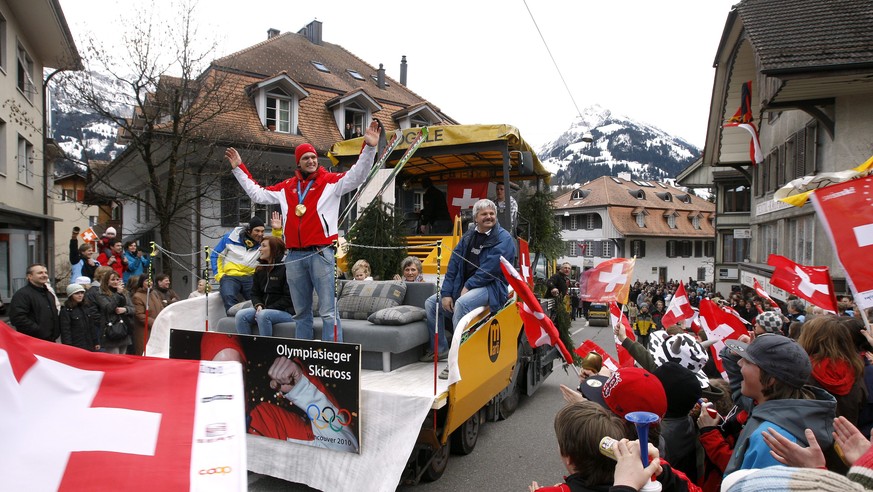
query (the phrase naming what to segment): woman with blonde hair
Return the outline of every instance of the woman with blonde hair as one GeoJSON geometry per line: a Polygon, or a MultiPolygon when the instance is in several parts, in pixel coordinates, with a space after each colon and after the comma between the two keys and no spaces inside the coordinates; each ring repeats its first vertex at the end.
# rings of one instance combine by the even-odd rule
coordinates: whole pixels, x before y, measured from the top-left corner
{"type": "Polygon", "coordinates": [[[824,389],[833,395],[837,401],[837,415],[844,417],[857,426],[861,404],[864,398],[863,363],[860,355],[853,344],[853,339],[849,328],[844,325],[837,316],[828,315],[814,317],[803,324],[798,342],[808,354],[812,363],[811,384],[824,389]]]}

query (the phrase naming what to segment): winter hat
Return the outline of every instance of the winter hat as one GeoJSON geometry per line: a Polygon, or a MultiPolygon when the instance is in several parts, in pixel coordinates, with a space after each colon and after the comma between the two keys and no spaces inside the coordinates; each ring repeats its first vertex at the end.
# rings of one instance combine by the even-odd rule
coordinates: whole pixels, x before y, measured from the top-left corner
{"type": "Polygon", "coordinates": [[[252,216],[254,217],[251,217],[248,223],[248,230],[250,231],[257,227],[265,227],[265,223],[264,220],[257,216],[252,216]]]}
{"type": "Polygon", "coordinates": [[[304,154],[309,152],[313,153],[317,155],[315,148],[310,144],[306,143],[297,146],[295,150],[295,155],[296,163],[300,164],[299,163],[301,158],[304,154]]]}
{"type": "Polygon", "coordinates": [[[202,334],[200,349],[200,360],[213,360],[223,349],[233,349],[238,353],[244,364],[246,360],[246,356],[238,336],[224,333],[212,332],[207,332],[202,334]]]}
{"type": "Polygon", "coordinates": [[[765,311],[757,316],[755,321],[757,325],[760,325],[764,331],[768,333],[781,334],[781,330],[783,326],[783,322],[779,314],[774,311],[765,311]]]}
{"type": "Polygon", "coordinates": [[[664,330],[659,330],[651,334],[649,342],[649,349],[657,365],[661,365],[667,362],[675,362],[695,374],[701,388],[705,388],[709,386],[708,378],[703,371],[705,366],[709,359],[707,352],[702,346],[692,335],[685,333],[669,336],[664,330]]]}
{"type": "Polygon", "coordinates": [[[666,394],[667,406],[666,417],[686,417],[702,395],[702,390],[697,378],[691,371],[679,364],[671,361],[661,365],[653,373],[662,383],[666,394]]]}
{"type": "Polygon", "coordinates": [[[76,278],[74,283],[79,284],[84,286],[86,285],[90,286],[92,283],[92,279],[86,276],[80,276],[76,278]]]}
{"type": "Polygon", "coordinates": [[[728,492],[755,492],[765,490],[842,492],[866,490],[861,484],[854,482],[846,477],[837,473],[823,469],[797,468],[777,465],[761,469],[739,470],[726,476],[723,480],[721,490],[728,492]]]}
{"type": "Polygon", "coordinates": [[[105,236],[111,237],[115,237],[117,233],[115,228],[113,227],[108,227],[104,233],[105,236]]]}
{"type": "Polygon", "coordinates": [[[76,293],[81,292],[85,292],[85,290],[84,286],[78,283],[72,283],[74,284],[69,284],[66,288],[66,292],[68,297],[71,296],[76,293]]]}
{"type": "Polygon", "coordinates": [[[781,381],[795,388],[801,388],[806,384],[812,371],[811,363],[808,355],[802,347],[795,341],[782,335],[770,334],[765,334],[757,337],[749,344],[733,340],[725,340],[726,346],[739,356],[758,366],[761,370],[781,381]]]}
{"type": "Polygon", "coordinates": [[[634,367],[621,367],[608,377],[596,375],[588,377],[579,385],[579,390],[587,399],[598,403],[622,418],[628,413],[636,411],[645,411],[654,413],[662,418],[667,410],[667,398],[663,386],[656,376],[643,369],[634,367]]]}

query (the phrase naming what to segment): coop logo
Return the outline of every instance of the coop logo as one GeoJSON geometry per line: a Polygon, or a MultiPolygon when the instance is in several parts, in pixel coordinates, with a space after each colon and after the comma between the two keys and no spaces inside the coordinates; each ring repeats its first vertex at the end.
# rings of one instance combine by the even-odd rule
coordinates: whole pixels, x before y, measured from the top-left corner
{"type": "Polygon", "coordinates": [[[198,471],[199,475],[218,475],[229,474],[232,472],[232,468],[229,466],[220,466],[222,467],[217,467],[206,469],[202,469],[198,471]]]}
{"type": "Polygon", "coordinates": [[[205,397],[202,398],[202,403],[208,403],[216,401],[225,400],[231,400],[233,399],[233,395],[232,395],[226,394],[228,395],[216,395],[205,397]]]}
{"type": "Polygon", "coordinates": [[[489,327],[488,340],[488,354],[491,361],[496,363],[500,350],[501,334],[499,322],[495,319],[491,323],[489,327]]]}
{"type": "Polygon", "coordinates": [[[227,430],[227,424],[222,422],[223,423],[218,423],[208,424],[205,430],[207,438],[213,437],[217,437],[226,434],[227,430]]]}

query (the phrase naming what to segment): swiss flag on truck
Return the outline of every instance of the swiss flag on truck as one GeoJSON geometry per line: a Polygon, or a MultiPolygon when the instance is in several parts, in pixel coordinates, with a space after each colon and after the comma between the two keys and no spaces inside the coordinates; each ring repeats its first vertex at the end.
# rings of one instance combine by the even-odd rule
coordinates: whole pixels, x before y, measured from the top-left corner
{"type": "Polygon", "coordinates": [[[470,210],[476,202],[481,199],[487,198],[489,180],[485,179],[476,180],[458,179],[453,180],[449,180],[447,186],[447,202],[450,214],[453,218],[460,215],[462,210],[470,210]]]}

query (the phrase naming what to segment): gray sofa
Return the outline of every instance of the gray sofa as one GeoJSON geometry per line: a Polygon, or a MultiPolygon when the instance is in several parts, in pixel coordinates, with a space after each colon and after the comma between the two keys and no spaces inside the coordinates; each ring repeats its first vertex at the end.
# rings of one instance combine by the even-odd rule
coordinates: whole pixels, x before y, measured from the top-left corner
{"type": "MultiPolygon", "coordinates": [[[[388,372],[417,361],[425,351],[429,338],[425,321],[421,320],[401,325],[377,325],[365,319],[351,319],[341,318],[344,342],[361,344],[362,350],[362,368],[388,372]]],[[[401,305],[424,307],[425,300],[435,292],[435,283],[405,283],[406,291],[401,305]]],[[[296,334],[295,323],[274,324],[274,337],[294,338],[296,334]]],[[[216,330],[220,332],[235,333],[234,319],[229,317],[219,320],[216,330]]],[[[316,316],[313,324],[315,339],[321,339],[322,325],[320,319],[316,316]]],[[[347,282],[342,281],[344,289],[347,282]]]]}

